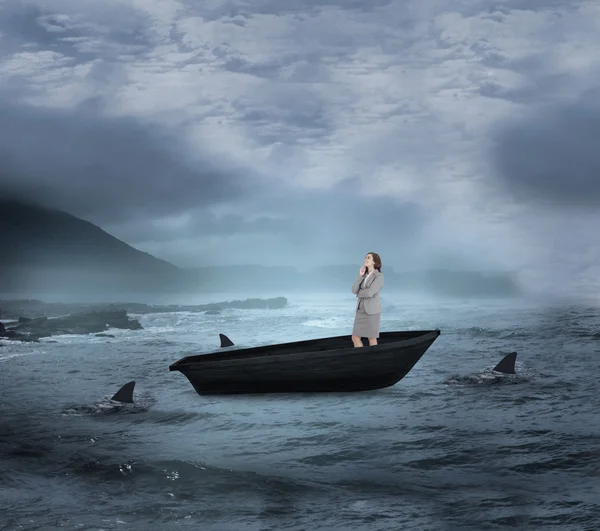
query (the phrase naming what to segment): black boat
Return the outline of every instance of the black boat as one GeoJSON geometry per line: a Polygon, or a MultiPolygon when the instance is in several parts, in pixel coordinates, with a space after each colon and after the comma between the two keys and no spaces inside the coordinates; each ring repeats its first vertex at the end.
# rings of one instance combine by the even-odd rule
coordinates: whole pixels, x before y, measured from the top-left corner
{"type": "MultiPolygon", "coordinates": [[[[353,392],[380,389],[394,385],[404,377],[420,359],[440,334],[438,329],[423,331],[396,331],[380,333],[378,345],[355,348],[347,335],[232,350],[184,357],[170,366],[169,371],[179,371],[186,376],[199,395],[319,392],[353,392]]],[[[221,346],[233,346],[228,337],[221,334],[221,346]]]]}

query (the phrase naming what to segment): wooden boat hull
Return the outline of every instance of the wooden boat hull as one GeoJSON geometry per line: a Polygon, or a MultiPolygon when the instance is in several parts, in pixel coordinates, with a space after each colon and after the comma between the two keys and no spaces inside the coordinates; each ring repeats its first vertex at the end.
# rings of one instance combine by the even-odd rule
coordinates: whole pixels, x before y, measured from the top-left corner
{"type": "Polygon", "coordinates": [[[427,331],[381,332],[378,345],[372,347],[354,348],[348,336],[342,336],[235,350],[210,354],[185,357],[168,367],[172,371],[179,371],[186,376],[199,395],[234,394],[351,392],[380,389],[394,385],[410,371],[440,334],[439,330],[427,331]]]}

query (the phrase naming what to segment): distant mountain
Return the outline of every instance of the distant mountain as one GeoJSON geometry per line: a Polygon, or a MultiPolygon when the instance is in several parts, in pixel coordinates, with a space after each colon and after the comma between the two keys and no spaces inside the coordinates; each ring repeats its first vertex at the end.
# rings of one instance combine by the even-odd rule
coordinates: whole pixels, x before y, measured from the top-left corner
{"type": "Polygon", "coordinates": [[[143,289],[150,288],[157,282],[171,283],[181,272],[176,266],[138,250],[117,239],[91,223],[64,212],[35,204],[0,199],[0,292],[14,292],[23,289],[37,291],[43,288],[51,288],[56,291],[65,290],[96,290],[143,289]]]}

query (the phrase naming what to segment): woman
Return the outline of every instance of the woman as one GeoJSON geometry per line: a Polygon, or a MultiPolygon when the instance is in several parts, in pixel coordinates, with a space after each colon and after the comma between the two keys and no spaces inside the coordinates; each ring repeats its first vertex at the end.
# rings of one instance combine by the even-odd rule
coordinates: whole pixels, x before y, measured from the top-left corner
{"type": "Polygon", "coordinates": [[[384,283],[384,276],[381,272],[382,263],[380,256],[376,253],[371,252],[366,255],[363,267],[360,268],[359,274],[352,287],[352,292],[357,295],[358,300],[352,336],[352,340],[355,347],[363,347],[362,337],[368,337],[370,347],[376,345],[379,337],[381,311],[380,298],[380,291],[384,283]]]}

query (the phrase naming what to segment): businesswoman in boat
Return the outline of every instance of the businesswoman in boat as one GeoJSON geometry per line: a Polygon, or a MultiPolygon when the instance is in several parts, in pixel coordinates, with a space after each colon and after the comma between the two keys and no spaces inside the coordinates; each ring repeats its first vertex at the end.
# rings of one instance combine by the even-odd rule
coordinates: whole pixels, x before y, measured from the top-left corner
{"type": "Polygon", "coordinates": [[[363,267],[360,268],[359,273],[352,287],[352,292],[358,297],[352,336],[352,340],[355,347],[363,347],[362,338],[367,336],[370,346],[377,345],[377,339],[379,338],[381,311],[380,298],[380,292],[384,282],[384,276],[381,270],[382,264],[380,256],[376,253],[371,252],[366,255],[363,267]]]}

